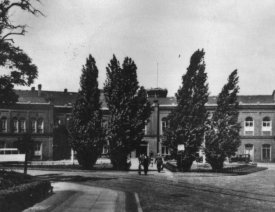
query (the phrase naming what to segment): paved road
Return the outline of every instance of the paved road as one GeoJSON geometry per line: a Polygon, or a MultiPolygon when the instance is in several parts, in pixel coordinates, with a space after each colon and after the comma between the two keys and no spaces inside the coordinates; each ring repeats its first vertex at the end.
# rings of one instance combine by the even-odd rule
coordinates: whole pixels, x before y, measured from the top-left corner
{"type": "Polygon", "coordinates": [[[120,191],[113,191],[115,190],[87,186],[74,183],[58,182],[53,184],[54,189],[54,193],[52,196],[45,200],[24,211],[24,212],[39,211],[67,212],[86,212],[90,211],[99,212],[105,211],[112,212],[121,212],[125,211],[125,193],[120,191]]]}
{"type": "MultiPolygon", "coordinates": [[[[275,169],[271,168],[267,170],[247,175],[239,176],[235,176],[223,174],[209,173],[172,173],[166,170],[160,173],[154,170],[149,172],[148,176],[138,175],[136,171],[125,172],[101,171],[52,171],[30,170],[29,174],[38,175],[42,179],[49,179],[54,182],[58,182],[56,185],[61,185],[60,182],[74,192],[69,185],[74,184],[77,191],[80,188],[85,191],[87,187],[90,189],[98,188],[98,196],[100,196],[100,190],[105,188],[106,194],[113,195],[110,199],[113,205],[123,205],[119,207],[114,206],[107,209],[102,209],[98,211],[138,211],[139,209],[135,196],[139,197],[141,207],[144,212],[159,211],[242,211],[275,211],[275,169]],[[113,203],[116,198],[116,204],[113,203]]],[[[80,196],[72,194],[72,199],[68,202],[60,205],[59,211],[62,211],[62,207],[65,206],[69,208],[80,201],[82,192],[80,196]]],[[[96,205],[96,201],[90,200],[88,208],[90,209],[96,205]]],[[[103,191],[102,196],[106,195],[103,191]]]]}

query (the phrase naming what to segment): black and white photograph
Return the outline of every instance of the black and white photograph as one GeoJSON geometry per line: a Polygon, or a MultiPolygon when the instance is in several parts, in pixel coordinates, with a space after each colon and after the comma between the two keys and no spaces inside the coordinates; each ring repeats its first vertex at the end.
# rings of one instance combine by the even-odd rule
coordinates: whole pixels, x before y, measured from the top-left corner
{"type": "Polygon", "coordinates": [[[275,208],[275,0],[269,0],[56,0],[0,0],[0,212],[176,212],[273,212],[275,208]]]}

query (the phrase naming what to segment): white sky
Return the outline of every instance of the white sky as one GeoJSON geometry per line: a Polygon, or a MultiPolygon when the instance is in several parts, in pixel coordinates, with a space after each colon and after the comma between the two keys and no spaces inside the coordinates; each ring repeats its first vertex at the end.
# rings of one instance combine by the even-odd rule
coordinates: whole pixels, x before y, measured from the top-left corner
{"type": "Polygon", "coordinates": [[[122,64],[125,55],[131,57],[137,65],[139,83],[147,88],[157,87],[157,62],[159,71],[158,87],[167,88],[170,96],[174,95],[181,83],[181,78],[189,64],[190,57],[195,50],[204,48],[206,55],[205,59],[209,85],[211,95],[217,95],[226,81],[229,74],[237,68],[239,72],[240,82],[240,94],[271,94],[275,86],[275,38],[275,0],[228,0],[224,1],[204,0],[107,0],[42,0],[43,5],[39,7],[47,17],[34,17],[22,12],[13,11],[12,17],[15,22],[26,23],[30,26],[25,37],[16,37],[16,43],[27,52],[39,69],[39,76],[34,85],[41,84],[43,90],[62,90],[67,87],[69,91],[77,91],[79,87],[79,79],[82,66],[90,53],[96,60],[99,71],[99,84],[101,89],[106,76],[106,67],[114,53],[122,64]]]}

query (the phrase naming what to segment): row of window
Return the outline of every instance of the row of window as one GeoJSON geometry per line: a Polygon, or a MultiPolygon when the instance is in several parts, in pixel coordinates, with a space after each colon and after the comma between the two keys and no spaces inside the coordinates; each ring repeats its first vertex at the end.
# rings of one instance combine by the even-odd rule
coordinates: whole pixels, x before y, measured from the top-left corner
{"type": "MultiPolygon", "coordinates": [[[[246,117],[246,118],[244,122],[244,135],[254,135],[254,130],[255,126],[254,121],[252,117],[246,117]]],[[[264,117],[262,121],[261,130],[262,128],[262,135],[272,135],[272,122],[270,118],[268,117],[264,117]]]]}
{"type": "MultiPolygon", "coordinates": [[[[264,117],[262,121],[262,135],[272,135],[272,122],[270,118],[271,117],[264,117]]],[[[254,121],[252,117],[247,117],[244,122],[244,134],[247,135],[254,135],[254,121]]],[[[167,129],[168,125],[167,120],[166,118],[162,118],[161,123],[161,133],[159,134],[163,134],[163,132],[167,129]]]]}
{"type": "MultiPolygon", "coordinates": [[[[269,144],[263,144],[262,147],[261,158],[262,160],[266,160],[270,161],[271,159],[271,145],[269,144]]],[[[244,153],[247,154],[249,154],[251,157],[252,160],[254,157],[254,148],[253,144],[245,144],[245,149],[244,153]]]]}
{"type": "MultiPolygon", "coordinates": [[[[11,121],[11,132],[14,133],[25,133],[26,131],[26,124],[27,122],[25,118],[20,118],[14,117],[11,121]]],[[[37,119],[31,118],[29,124],[31,133],[44,133],[44,120],[41,118],[37,119]]],[[[8,131],[7,123],[8,123],[6,116],[1,118],[0,132],[3,133],[7,133],[8,131]]]]}

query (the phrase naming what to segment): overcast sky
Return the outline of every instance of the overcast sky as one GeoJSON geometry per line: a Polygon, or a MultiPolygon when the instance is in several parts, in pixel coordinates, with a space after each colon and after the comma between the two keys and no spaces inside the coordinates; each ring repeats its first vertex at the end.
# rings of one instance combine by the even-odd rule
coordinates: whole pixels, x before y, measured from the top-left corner
{"type": "Polygon", "coordinates": [[[195,50],[204,48],[206,54],[205,59],[209,85],[211,95],[217,95],[226,81],[228,76],[234,69],[238,69],[240,80],[240,94],[252,95],[257,94],[271,94],[275,86],[275,0],[228,0],[224,1],[202,0],[172,0],[76,0],[43,0],[39,7],[46,17],[35,17],[13,10],[12,17],[15,22],[25,23],[29,24],[28,33],[23,37],[17,37],[16,43],[27,52],[39,69],[39,76],[34,85],[42,84],[42,89],[60,91],[67,87],[69,91],[77,91],[79,87],[79,79],[81,72],[81,68],[90,53],[96,60],[99,71],[99,84],[101,89],[106,76],[106,67],[114,53],[122,63],[125,56],[131,57],[137,65],[139,83],[147,88],[157,87],[157,62],[159,72],[158,87],[167,88],[170,96],[174,95],[181,83],[181,78],[189,64],[190,57],[195,50]]]}

